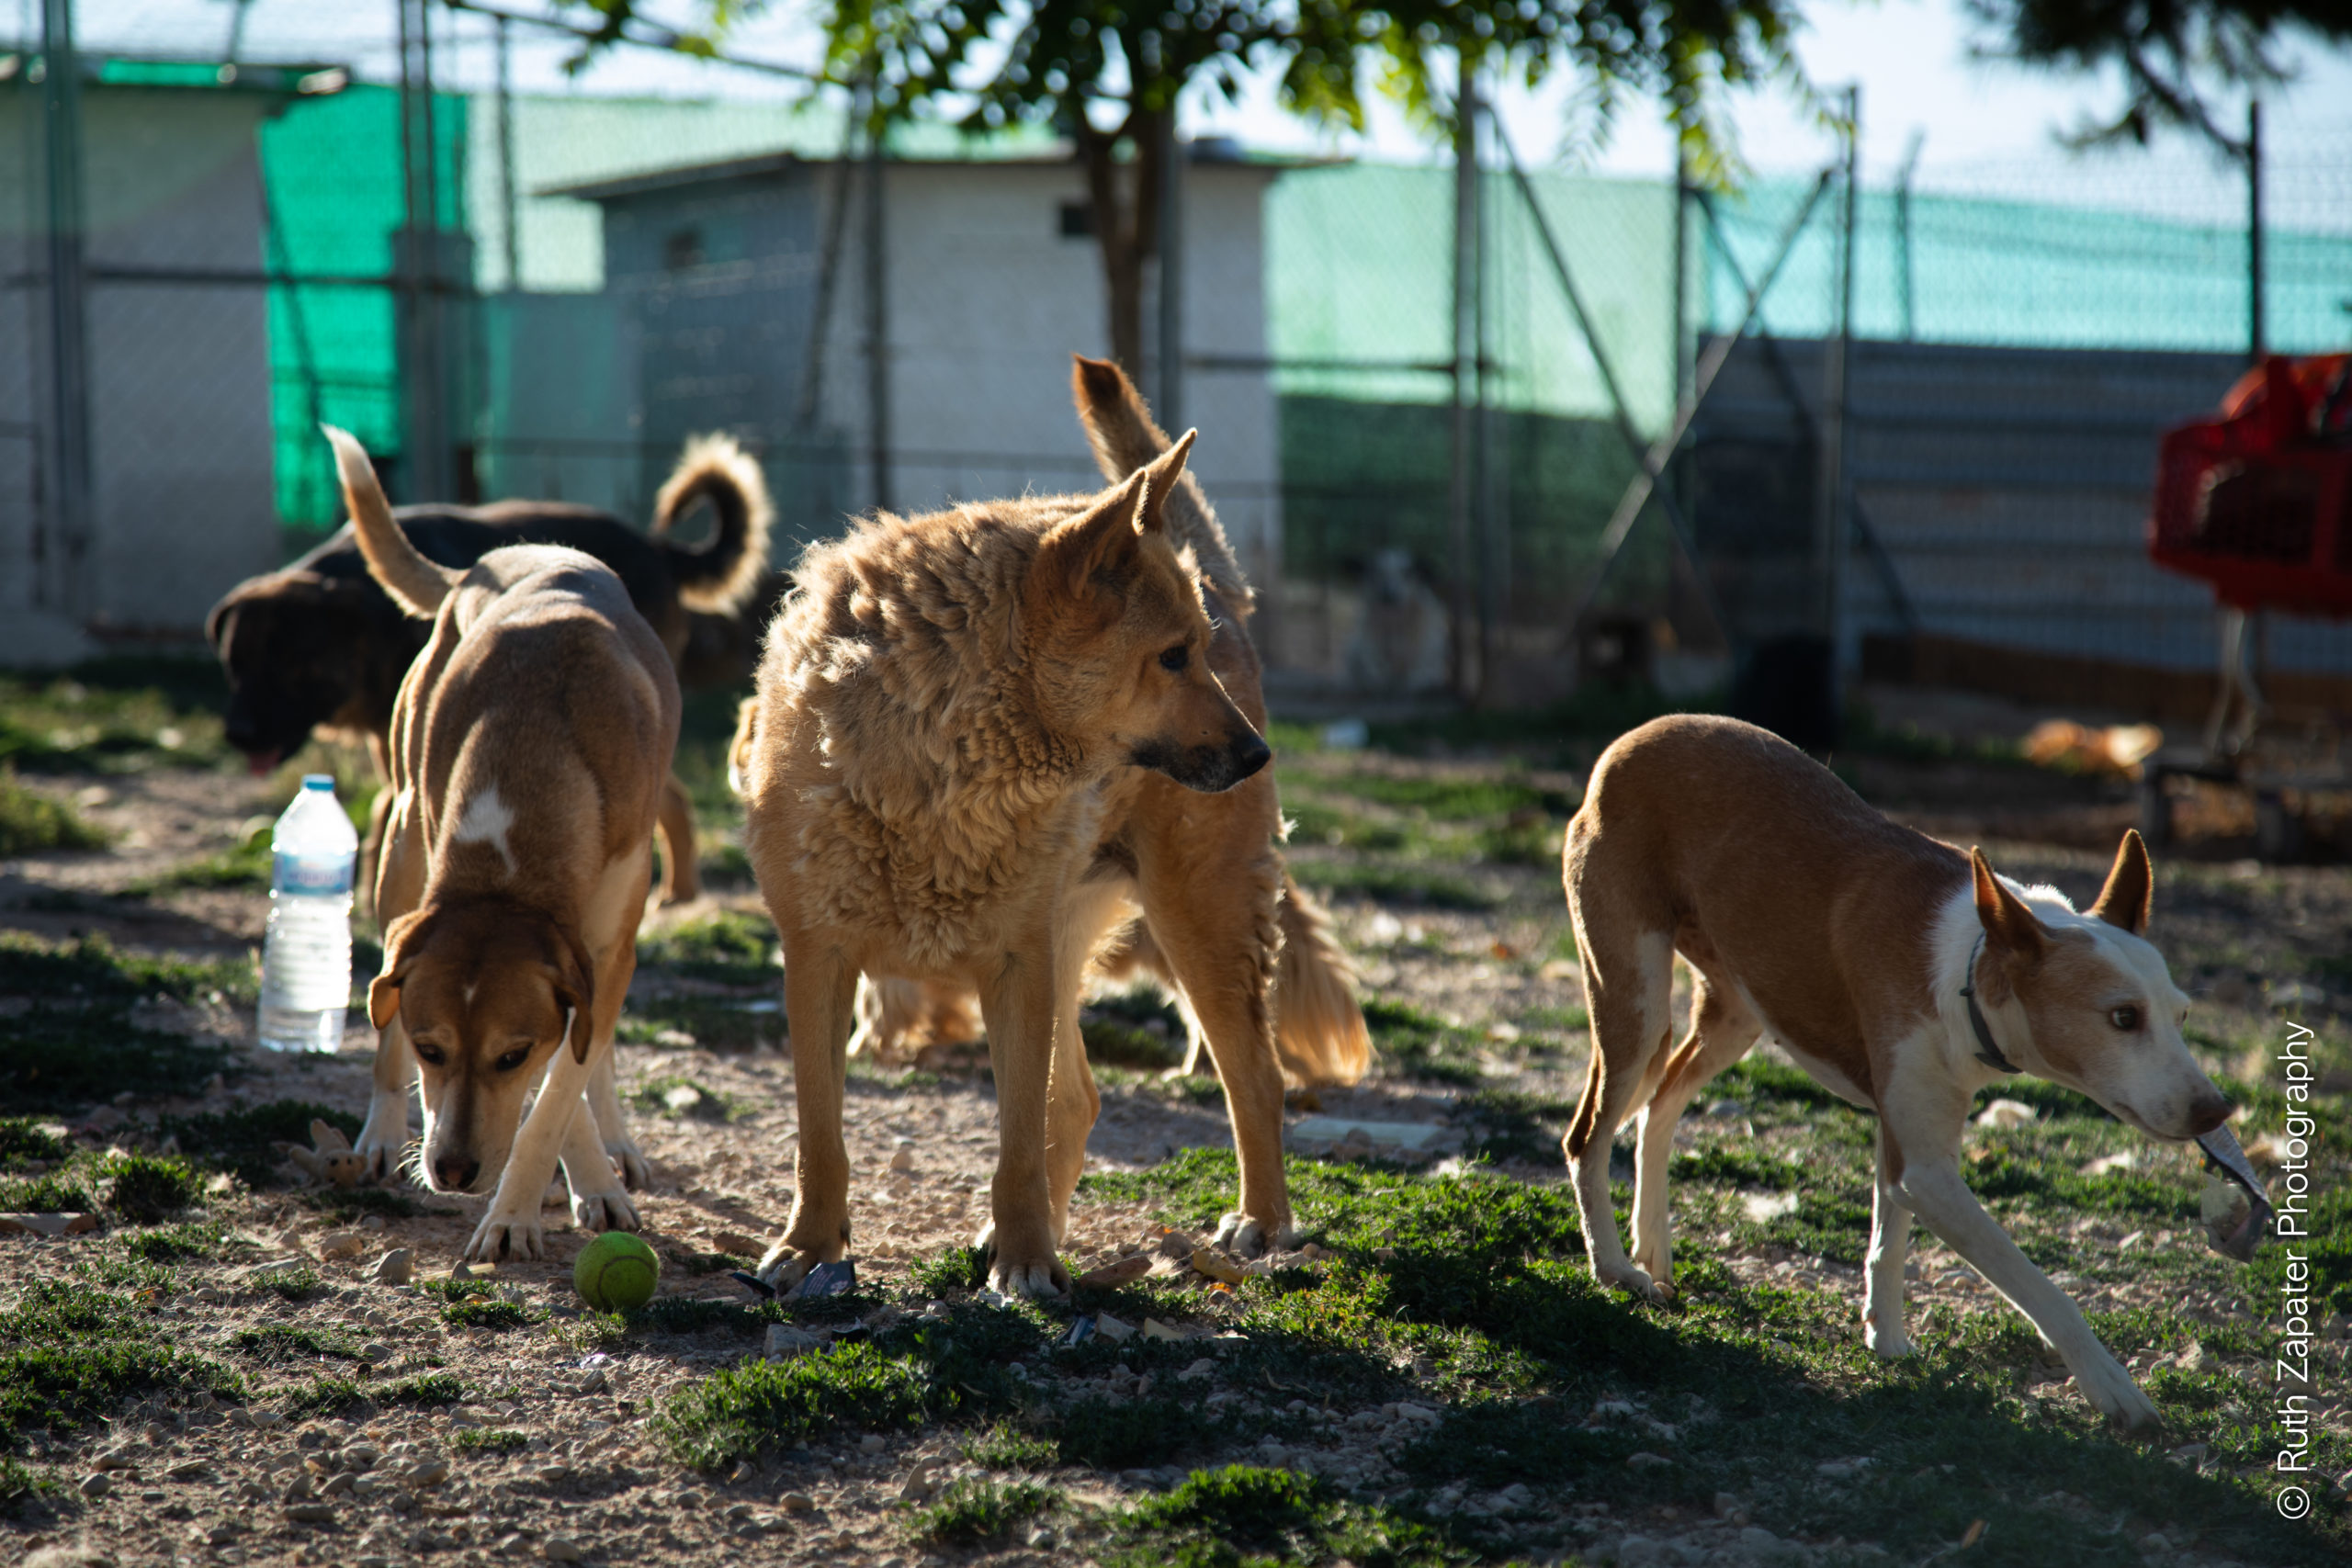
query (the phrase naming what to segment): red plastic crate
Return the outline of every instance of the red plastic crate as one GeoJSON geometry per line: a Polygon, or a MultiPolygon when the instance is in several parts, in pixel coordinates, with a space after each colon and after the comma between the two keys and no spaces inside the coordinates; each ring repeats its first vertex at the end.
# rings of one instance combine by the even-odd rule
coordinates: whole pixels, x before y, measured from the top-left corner
{"type": "Polygon", "coordinates": [[[2245,610],[2271,609],[2326,617],[2352,616],[2352,445],[2335,425],[2352,416],[2352,400],[2328,398],[2344,360],[2331,356],[2296,364],[2276,357],[2233,390],[2223,417],[2182,425],[2163,436],[2149,533],[2149,554],[2157,564],[2211,583],[2220,603],[2245,610]]]}

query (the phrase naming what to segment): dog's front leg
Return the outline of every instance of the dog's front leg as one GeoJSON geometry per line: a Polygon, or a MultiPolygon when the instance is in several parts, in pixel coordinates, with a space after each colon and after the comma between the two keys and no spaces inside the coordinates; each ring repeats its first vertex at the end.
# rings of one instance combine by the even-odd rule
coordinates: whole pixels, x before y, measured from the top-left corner
{"type": "Polygon", "coordinates": [[[368,1112],[354,1150],[361,1157],[363,1179],[382,1181],[399,1174],[409,1141],[408,1110],[412,1086],[416,1078],[416,1066],[401,1024],[396,1017],[381,1032],[373,1069],[373,1088],[368,1112]]]}
{"type": "Polygon", "coordinates": [[[2036,1326],[2043,1338],[2058,1351],[2086,1397],[2105,1416],[2130,1429],[2159,1425],[2159,1413],[2126,1371],[2098,1340],[2075,1303],[2028,1258],[1966,1187],[1954,1158],[1939,1152],[1928,1160],[1905,1166],[1899,1191],[1920,1219],[1978,1270],[2036,1326]]]}
{"type": "Polygon", "coordinates": [[[1015,943],[981,986],[981,998],[999,1102],[1000,1158],[991,1190],[991,1222],[979,1242],[992,1250],[990,1287],[1007,1295],[1056,1296],[1070,1289],[1070,1276],[1057,1256],[1051,1223],[1051,1199],[1046,1152],[1057,991],[1052,931],[1040,931],[1015,943]]]}
{"type": "MultiPolygon", "coordinates": [[[[575,1059],[568,1044],[560,1046],[548,1069],[545,1082],[523,1123],[487,1211],[469,1242],[464,1256],[469,1259],[492,1260],[503,1257],[535,1259],[542,1256],[544,1240],[540,1212],[544,1196],[575,1123],[587,1121],[583,1097],[589,1074],[587,1066],[575,1059]]],[[[589,1027],[585,1018],[575,1020],[571,1027],[589,1027]]]]}
{"type": "MultiPolygon", "coordinates": [[[[592,1111],[585,1108],[572,1117],[562,1148],[561,1159],[574,1224],[583,1231],[638,1230],[641,1225],[639,1215],[619,1182],[592,1111]]],[[[594,1070],[591,1065],[591,1100],[593,1104],[594,1070]]]]}
{"type": "Polygon", "coordinates": [[[1893,1173],[1902,1156],[1893,1145],[1883,1119],[1878,1127],[1871,1238],[1867,1264],[1868,1295],[1865,1309],[1865,1342],[1877,1356],[1892,1359],[1910,1355],[1912,1347],[1906,1334],[1905,1314],[1905,1278],[1912,1216],[1893,1173]]]}
{"type": "MultiPolygon", "coordinates": [[[[650,1183],[650,1167],[641,1150],[628,1133],[616,1089],[616,1048],[607,1043],[599,1046],[591,1066],[587,1100],[605,1155],[619,1167],[624,1184],[629,1189],[643,1190],[650,1183]]],[[[566,1146],[567,1176],[571,1176],[571,1149],[566,1146]]],[[[576,1181],[572,1187],[575,1196],[580,1190],[576,1181]]]]}
{"type": "Polygon", "coordinates": [[[830,941],[785,934],[785,993],[793,1059],[797,1132],[794,1205],[785,1238],[772,1247],[761,1261],[757,1276],[781,1292],[797,1284],[814,1264],[841,1260],[849,1243],[848,1168],[843,1130],[843,1085],[858,973],[830,941]]]}

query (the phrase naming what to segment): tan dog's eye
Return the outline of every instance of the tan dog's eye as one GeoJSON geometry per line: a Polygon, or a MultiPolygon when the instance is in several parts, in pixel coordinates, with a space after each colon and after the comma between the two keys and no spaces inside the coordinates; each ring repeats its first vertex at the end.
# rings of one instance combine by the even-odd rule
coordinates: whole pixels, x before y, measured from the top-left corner
{"type": "Polygon", "coordinates": [[[1180,644],[1166,649],[1159,658],[1160,667],[1171,673],[1181,673],[1188,667],[1189,650],[1186,646],[1180,644]]]}
{"type": "Polygon", "coordinates": [[[527,1062],[529,1055],[528,1048],[518,1048],[503,1054],[495,1060],[494,1066],[498,1071],[510,1072],[518,1069],[527,1062]]]}
{"type": "Polygon", "coordinates": [[[2111,1023],[2117,1030],[2124,1032],[2135,1032],[2140,1029],[2142,1021],[2141,1010],[2135,1006],[2127,1005],[2112,1009],[2109,1016],[2111,1023]]]}
{"type": "Polygon", "coordinates": [[[429,1042],[413,1041],[412,1045],[415,1054],[422,1062],[438,1066],[446,1065],[446,1054],[440,1045],[429,1042]]]}

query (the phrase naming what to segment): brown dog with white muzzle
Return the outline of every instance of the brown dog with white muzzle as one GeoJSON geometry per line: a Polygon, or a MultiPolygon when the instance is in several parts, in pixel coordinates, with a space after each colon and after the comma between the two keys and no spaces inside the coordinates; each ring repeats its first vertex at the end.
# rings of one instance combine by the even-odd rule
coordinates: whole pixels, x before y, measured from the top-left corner
{"type": "Polygon", "coordinates": [[[424,1131],[417,1174],[436,1192],[495,1192],[466,1250],[469,1258],[541,1255],[540,1201],[560,1156],[576,1224],[587,1230],[639,1226],[584,1095],[612,1096],[612,1033],[634,970],[636,933],[651,875],[650,844],[682,716],[678,684],[667,653],[612,570],[590,556],[561,547],[503,547],[462,572],[430,562],[400,531],[358,442],[330,429],[347,503],[370,573],[409,615],[433,620],[432,637],[401,684],[390,735],[391,807],[375,904],[385,931],[383,968],[369,988],[369,1019],[383,1033],[361,1154],[403,1147],[411,1070],[421,1082],[424,1131]],[[526,1119],[523,1102],[544,1071],[545,1081],[526,1119]]]}
{"type": "Polygon", "coordinates": [[[2233,1108],[2189,1054],[2180,1031],[2188,1002],[2146,940],[2154,874],[2139,835],[2127,832],[2098,903],[2080,914],[2053,888],[2022,886],[1997,876],[1984,860],[1886,820],[1819,764],[1770,732],[1727,718],[1685,716],[1656,720],[1619,739],[1600,759],[1565,842],[1564,876],[1594,1032],[1588,1083],[1566,1138],[1592,1269],[1599,1280],[1660,1301],[1672,1290],[1666,1178],[1675,1123],[1692,1096],[1769,1032],[1824,1087],[1878,1115],[1877,1173],[1865,1318],[1867,1343],[1883,1358],[1908,1354],[1902,1297],[1910,1219],[1915,1213],[2035,1325],[2098,1410],[2131,1427],[2155,1424],[2156,1409],[2093,1334],[2074,1302],[2026,1257],[1965,1186],[1957,1157],[1973,1095],[2019,1070],[2076,1089],[2154,1139],[2183,1142],[2215,1133],[2233,1108]],[[1640,1113],[1631,1258],[1621,1243],[1608,1185],[1611,1137],[1634,1112],[1640,1113]],[[1669,1052],[1672,964],[1679,951],[1694,972],[1691,1025],[1680,1046],[1669,1052]]]}

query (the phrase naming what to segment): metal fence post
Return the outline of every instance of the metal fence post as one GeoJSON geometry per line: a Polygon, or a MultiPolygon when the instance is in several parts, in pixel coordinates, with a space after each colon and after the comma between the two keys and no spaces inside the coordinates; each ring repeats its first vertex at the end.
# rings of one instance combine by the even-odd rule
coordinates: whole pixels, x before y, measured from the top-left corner
{"type": "Polygon", "coordinates": [[[1842,565],[1847,549],[1845,493],[1848,476],[1848,389],[1849,381],[1858,195],[1860,88],[1858,84],[1847,88],[1846,152],[1837,288],[1835,337],[1825,358],[1824,413],[1818,481],[1816,559],[1821,583],[1821,624],[1829,646],[1830,677],[1834,702],[1842,658],[1842,565]]]}
{"type": "Polygon", "coordinates": [[[1455,153],[1453,319],[1453,394],[1449,524],[1450,568],[1448,575],[1454,691],[1464,701],[1476,702],[1483,691],[1486,672],[1479,661],[1485,637],[1475,591],[1476,424],[1477,417],[1478,296],[1480,275],[1476,136],[1478,111],[1476,57],[1466,40],[1459,52],[1454,134],[1455,153]]]}
{"type": "Polygon", "coordinates": [[[92,475],[83,198],[82,128],[78,56],[74,42],[72,0],[44,0],[42,15],[44,148],[46,166],[53,464],[50,519],[61,565],[49,584],[58,607],[87,619],[100,609],[92,525],[92,475]]]}
{"type": "Polygon", "coordinates": [[[2256,97],[2249,103],[2245,158],[2247,168],[2249,316],[2249,355],[2252,362],[2259,367],[2267,353],[2265,310],[2265,262],[2263,192],[2262,105],[2256,97]]]}
{"type": "Polygon", "coordinates": [[[1161,124],[1159,208],[1158,218],[1158,333],[1157,422],[1166,430],[1180,431],[1185,426],[1182,416],[1183,337],[1183,198],[1185,144],[1178,134],[1175,105],[1171,102],[1161,124]]]}
{"type": "Polygon", "coordinates": [[[865,293],[871,500],[875,510],[887,510],[892,505],[890,393],[888,357],[888,270],[886,211],[886,135],[878,126],[869,127],[865,165],[865,293]]]}

